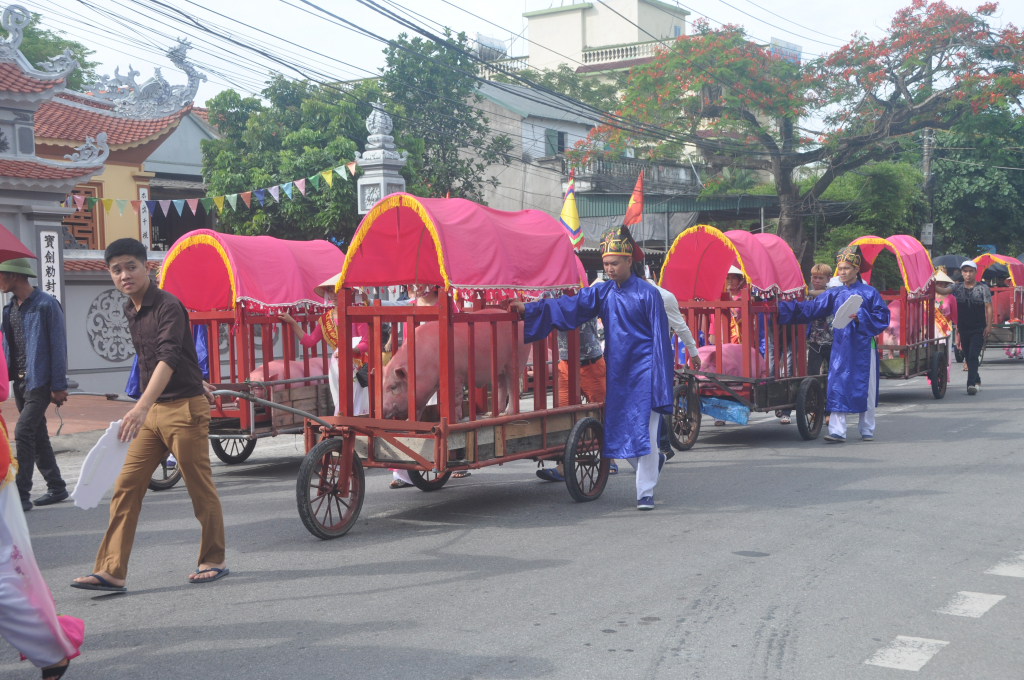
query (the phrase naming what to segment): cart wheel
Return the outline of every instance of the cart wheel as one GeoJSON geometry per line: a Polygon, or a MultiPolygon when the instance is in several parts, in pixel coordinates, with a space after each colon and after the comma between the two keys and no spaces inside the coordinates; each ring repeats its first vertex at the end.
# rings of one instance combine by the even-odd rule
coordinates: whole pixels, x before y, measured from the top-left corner
{"type": "Polygon", "coordinates": [[[442,476],[435,471],[420,472],[415,470],[409,470],[409,475],[411,480],[416,487],[425,492],[436,491],[443,487],[452,474],[451,470],[446,471],[442,476]]]}
{"type": "Polygon", "coordinates": [[[218,458],[226,464],[235,464],[243,462],[250,456],[254,449],[256,444],[256,439],[247,440],[243,439],[223,439],[215,438],[211,440],[214,451],[218,458]]]}
{"type": "Polygon", "coordinates": [[[596,500],[603,492],[609,475],[610,459],[601,456],[603,440],[603,427],[600,421],[590,417],[582,419],[575,424],[568,435],[563,461],[564,475],[567,488],[574,501],[581,502],[596,500]]]}
{"type": "Polygon", "coordinates": [[[311,534],[321,539],[330,539],[344,536],[354,525],[360,512],[364,496],[365,483],[363,467],[357,454],[352,456],[352,468],[347,489],[338,489],[343,442],[341,438],[330,438],[315,445],[305,457],[300,467],[296,489],[298,512],[303,524],[311,534]]]}
{"type": "Polygon", "coordinates": [[[803,439],[808,440],[816,439],[819,435],[824,422],[825,399],[820,381],[812,377],[807,377],[801,382],[798,392],[796,404],[796,416],[799,432],[803,439]]]}
{"type": "Polygon", "coordinates": [[[180,466],[176,465],[168,467],[168,456],[172,453],[169,451],[154,472],[148,484],[148,488],[155,491],[159,491],[169,489],[176,485],[182,476],[180,466]]]}
{"type": "Polygon", "coordinates": [[[929,377],[934,398],[938,399],[942,399],[945,395],[948,379],[948,352],[944,351],[940,351],[932,356],[929,377]],[[946,361],[942,360],[946,357],[946,361]]]}
{"type": "Polygon", "coordinates": [[[669,436],[672,447],[680,451],[686,451],[693,447],[699,434],[701,419],[700,403],[696,378],[689,377],[673,389],[673,411],[669,436]]]}

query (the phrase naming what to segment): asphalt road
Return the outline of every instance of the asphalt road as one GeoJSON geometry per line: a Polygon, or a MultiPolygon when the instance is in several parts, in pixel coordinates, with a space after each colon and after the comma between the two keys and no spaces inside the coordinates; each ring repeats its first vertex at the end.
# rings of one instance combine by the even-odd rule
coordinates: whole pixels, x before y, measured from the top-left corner
{"type": "MultiPolygon", "coordinates": [[[[128,580],[129,595],[98,597],[66,586],[73,577],[88,573],[108,516],[106,504],[87,512],[66,503],[28,513],[36,554],[61,611],[86,620],[86,645],[66,677],[70,680],[137,678],[497,678],[635,678],[782,679],[901,678],[921,663],[921,678],[1024,678],[1024,503],[1021,499],[1024,362],[993,361],[983,365],[984,391],[969,398],[958,366],[946,399],[935,401],[923,379],[883,382],[875,443],[861,443],[855,435],[843,446],[801,441],[795,428],[763,416],[746,427],[706,428],[696,446],[667,464],[656,492],[656,511],[636,512],[632,471],[626,465],[596,503],[574,504],[562,485],[539,482],[529,461],[479,471],[434,493],[387,490],[388,474],[370,471],[361,519],[348,536],[324,543],[307,534],[296,514],[294,487],[301,454],[290,442],[260,443],[248,464],[214,469],[226,515],[230,576],[209,586],[185,583],[198,547],[198,528],[183,486],[146,496],[128,580]]],[[[37,672],[0,641],[0,678],[34,678],[37,672]]],[[[60,460],[72,472],[80,455],[62,454],[60,460]]]]}

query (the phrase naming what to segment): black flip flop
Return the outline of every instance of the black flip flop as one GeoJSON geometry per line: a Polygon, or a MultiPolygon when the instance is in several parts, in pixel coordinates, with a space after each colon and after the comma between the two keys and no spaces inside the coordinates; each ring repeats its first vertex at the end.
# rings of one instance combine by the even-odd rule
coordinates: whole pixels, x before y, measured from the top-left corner
{"type": "Polygon", "coordinates": [[[68,669],[70,664],[70,659],[67,663],[60,667],[45,669],[41,669],[42,677],[43,680],[47,680],[48,678],[52,678],[55,680],[61,679],[68,669]]]}
{"type": "Polygon", "coordinates": [[[226,567],[222,569],[216,568],[210,568],[202,570],[195,570],[192,575],[189,576],[189,583],[194,584],[202,584],[215,581],[229,574],[229,569],[226,567]],[[217,572],[216,575],[210,578],[202,579],[194,579],[193,576],[209,572],[217,572]]]}
{"type": "Polygon", "coordinates": [[[74,588],[86,590],[109,592],[122,593],[127,592],[126,586],[117,586],[109,582],[102,577],[95,574],[90,574],[89,577],[95,578],[99,583],[95,584],[73,581],[70,585],[74,588]]]}

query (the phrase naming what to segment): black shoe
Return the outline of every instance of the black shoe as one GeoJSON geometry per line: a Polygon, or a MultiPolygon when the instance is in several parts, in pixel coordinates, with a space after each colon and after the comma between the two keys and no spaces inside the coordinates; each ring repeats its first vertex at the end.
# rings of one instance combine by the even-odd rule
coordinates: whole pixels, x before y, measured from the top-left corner
{"type": "Polygon", "coordinates": [[[675,450],[671,448],[667,450],[663,449],[662,448],[661,453],[665,455],[666,459],[666,460],[670,460],[674,457],[675,453],[675,450]]]}
{"type": "Polygon", "coordinates": [[[24,512],[30,511],[34,507],[31,501],[27,500],[23,500],[22,503],[22,507],[24,512]]]}
{"type": "Polygon", "coordinates": [[[67,499],[69,495],[66,489],[59,491],[50,490],[44,495],[34,500],[33,502],[35,506],[43,506],[57,503],[67,499]]]}

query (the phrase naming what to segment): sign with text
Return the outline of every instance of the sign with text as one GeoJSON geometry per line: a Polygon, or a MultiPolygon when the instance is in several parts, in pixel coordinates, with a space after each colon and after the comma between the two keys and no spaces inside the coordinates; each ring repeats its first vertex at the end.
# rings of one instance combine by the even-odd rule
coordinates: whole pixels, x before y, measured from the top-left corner
{"type": "Polygon", "coordinates": [[[140,219],[140,240],[147,250],[151,250],[151,217],[148,209],[146,203],[149,199],[149,187],[139,187],[138,190],[140,205],[139,215],[140,219]]]}
{"type": "Polygon", "coordinates": [[[58,240],[61,235],[56,231],[40,231],[40,243],[38,268],[39,286],[41,290],[53,296],[59,302],[63,302],[61,297],[62,275],[58,240]]]}
{"type": "Polygon", "coordinates": [[[790,61],[800,65],[801,60],[802,47],[799,45],[780,40],[776,38],[772,38],[770,44],[770,51],[773,58],[790,61]]]}

